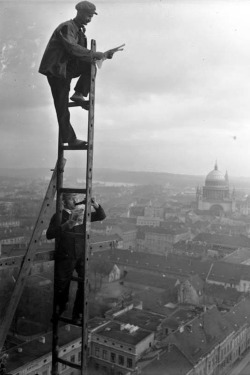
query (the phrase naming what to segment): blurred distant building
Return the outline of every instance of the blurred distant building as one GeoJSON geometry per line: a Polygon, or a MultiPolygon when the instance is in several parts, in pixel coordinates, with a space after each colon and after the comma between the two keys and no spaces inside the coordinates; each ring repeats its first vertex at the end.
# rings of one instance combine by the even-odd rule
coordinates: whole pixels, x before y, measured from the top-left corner
{"type": "Polygon", "coordinates": [[[217,162],[213,171],[209,172],[205,180],[205,184],[202,188],[198,187],[196,193],[196,209],[201,212],[209,212],[213,215],[217,216],[221,216],[235,212],[236,208],[235,196],[234,191],[231,194],[229,188],[228,174],[223,175],[223,173],[218,170],[217,162]]]}

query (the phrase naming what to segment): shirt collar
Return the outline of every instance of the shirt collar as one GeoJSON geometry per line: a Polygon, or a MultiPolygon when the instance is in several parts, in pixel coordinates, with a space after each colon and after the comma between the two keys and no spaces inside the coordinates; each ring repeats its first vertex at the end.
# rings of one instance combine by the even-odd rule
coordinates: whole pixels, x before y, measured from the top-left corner
{"type": "Polygon", "coordinates": [[[86,30],[86,29],[84,25],[82,25],[78,22],[77,21],[75,18],[71,21],[73,21],[73,23],[77,26],[78,30],[82,30],[84,33],[86,30]]]}

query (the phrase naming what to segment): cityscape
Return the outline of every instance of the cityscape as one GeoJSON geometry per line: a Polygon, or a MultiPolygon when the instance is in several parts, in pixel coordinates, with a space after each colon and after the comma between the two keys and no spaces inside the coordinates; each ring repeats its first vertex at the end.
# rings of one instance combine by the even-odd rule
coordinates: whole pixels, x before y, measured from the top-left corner
{"type": "Polygon", "coordinates": [[[0,76],[1,137],[0,160],[0,375],[250,375],[250,218],[249,131],[250,2],[235,0],[108,0],[85,1],[53,0],[2,0],[0,10],[1,29],[0,76]]]}
{"type": "MultiPolygon", "coordinates": [[[[150,173],[143,176],[143,183],[139,183],[142,176],[118,171],[97,171],[93,184],[93,194],[105,209],[106,219],[91,225],[91,244],[104,243],[100,248],[93,246],[90,263],[89,344],[90,374],[130,374],[188,374],[234,374],[235,366],[247,367],[250,342],[250,318],[248,313],[250,306],[250,210],[249,187],[245,180],[232,188],[230,178],[230,171],[220,171],[218,161],[204,176],[165,175],[163,183],[150,173]],[[153,178],[155,183],[144,183],[153,178]],[[102,180],[104,172],[108,181],[102,180]],[[112,247],[104,244],[115,243],[112,247]]],[[[53,290],[53,260],[37,261],[33,265],[4,346],[7,374],[49,374],[51,369],[51,325],[53,290]]],[[[18,267],[3,266],[7,257],[21,257],[27,248],[48,183],[49,174],[36,178],[25,178],[9,176],[1,178],[1,216],[0,221],[1,241],[0,295],[2,316],[9,301],[18,272],[18,267]]],[[[63,355],[74,363],[80,362],[80,327],[68,324],[60,326],[63,355]]],[[[53,252],[55,242],[46,239],[45,229],[39,243],[39,252],[53,252]]],[[[75,288],[72,284],[67,317],[72,311],[75,288]]],[[[79,370],[73,370],[62,364],[61,374],[77,374],[79,370]]],[[[75,170],[69,177],[76,185],[82,183],[75,170]]],[[[56,208],[51,207],[51,216],[56,208]]]]}

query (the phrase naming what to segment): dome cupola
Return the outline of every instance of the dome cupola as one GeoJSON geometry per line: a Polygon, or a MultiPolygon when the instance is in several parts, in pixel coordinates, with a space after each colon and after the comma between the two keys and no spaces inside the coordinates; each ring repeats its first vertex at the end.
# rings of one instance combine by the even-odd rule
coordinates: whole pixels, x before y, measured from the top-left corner
{"type": "Polygon", "coordinates": [[[228,178],[227,174],[226,176],[221,172],[218,169],[217,162],[216,162],[213,170],[207,174],[205,181],[205,186],[209,187],[213,186],[214,187],[228,186],[228,178]]]}

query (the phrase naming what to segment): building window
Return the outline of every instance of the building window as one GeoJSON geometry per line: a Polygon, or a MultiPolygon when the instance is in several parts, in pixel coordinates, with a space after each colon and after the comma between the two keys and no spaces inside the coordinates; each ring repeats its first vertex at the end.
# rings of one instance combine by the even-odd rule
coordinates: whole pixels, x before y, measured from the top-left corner
{"type": "Polygon", "coordinates": [[[107,350],[103,350],[102,357],[104,360],[107,360],[107,350]]]}
{"type": "Polygon", "coordinates": [[[81,352],[78,352],[78,362],[81,362],[81,352]]]}
{"type": "Polygon", "coordinates": [[[66,369],[67,366],[64,364],[62,364],[61,367],[62,370],[66,369]]]}
{"type": "Polygon", "coordinates": [[[118,356],[118,361],[119,365],[122,365],[123,367],[124,363],[124,357],[121,355],[118,356]]]}
{"type": "Polygon", "coordinates": [[[95,347],[95,356],[99,358],[99,347],[95,347]]]}
{"type": "Polygon", "coordinates": [[[116,356],[115,353],[111,352],[111,362],[115,363],[116,356]]]}
{"type": "Polygon", "coordinates": [[[75,363],[75,355],[73,355],[70,357],[70,361],[73,363],[75,363]]]}
{"type": "Polygon", "coordinates": [[[131,358],[127,358],[127,366],[128,368],[132,368],[132,359],[131,358]]]}

